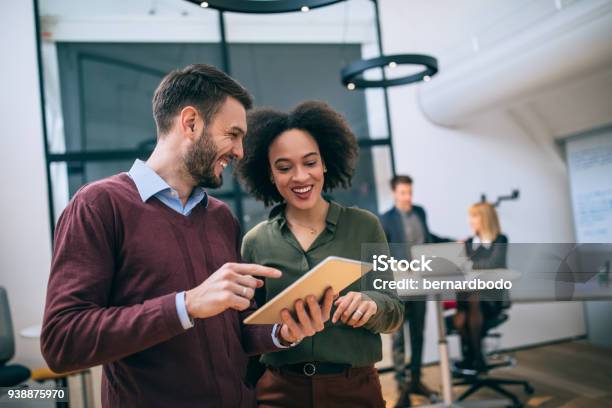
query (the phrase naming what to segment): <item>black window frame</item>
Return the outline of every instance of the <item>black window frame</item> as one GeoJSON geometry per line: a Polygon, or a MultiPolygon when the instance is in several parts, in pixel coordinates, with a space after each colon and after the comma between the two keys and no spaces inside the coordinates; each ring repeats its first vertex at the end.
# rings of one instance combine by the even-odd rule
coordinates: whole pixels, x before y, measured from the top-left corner
{"type": "MultiPolygon", "coordinates": [[[[82,165],[86,162],[145,159],[152,153],[152,146],[145,146],[135,149],[125,149],[74,151],[55,153],[50,152],[48,132],[46,120],[42,52],[39,7],[38,0],[34,0],[34,14],[36,34],[39,88],[42,118],[46,175],[48,195],[48,208],[50,220],[50,230],[52,243],[54,238],[56,214],[53,197],[53,187],[51,177],[51,166],[55,163],[65,163],[69,165],[82,165]]],[[[386,88],[383,88],[384,104],[387,136],[382,138],[358,138],[359,149],[365,149],[380,146],[386,146],[389,148],[391,175],[396,174],[390,117],[388,93],[386,88]]],[[[237,179],[233,178],[231,191],[217,192],[213,196],[223,200],[233,200],[235,214],[244,230],[244,219],[243,202],[245,194],[237,179]]],[[[218,11],[220,43],[222,66],[219,68],[230,75],[232,74],[229,52],[229,45],[226,38],[225,12],[218,11]]],[[[382,56],[382,43],[380,27],[380,16],[377,2],[373,2],[375,14],[376,33],[379,52],[382,56]]],[[[92,57],[83,53],[79,59],[92,57]]],[[[164,74],[153,70],[155,74],[164,74]]],[[[101,58],[95,55],[96,60],[101,58]]],[[[81,121],[84,119],[81,112],[81,121]]],[[[82,81],[80,75],[78,81],[82,81]]],[[[78,85],[82,90],[82,84],[78,85]]]]}

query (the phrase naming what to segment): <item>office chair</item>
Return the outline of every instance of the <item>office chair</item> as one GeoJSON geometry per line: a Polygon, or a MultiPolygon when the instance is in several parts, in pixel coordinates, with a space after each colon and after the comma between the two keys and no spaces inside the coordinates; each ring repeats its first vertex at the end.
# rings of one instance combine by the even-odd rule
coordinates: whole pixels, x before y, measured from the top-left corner
{"type": "Polygon", "coordinates": [[[14,357],[15,349],[14,334],[7,293],[4,287],[0,287],[0,387],[13,387],[20,384],[30,378],[30,370],[22,365],[15,364],[7,365],[6,363],[14,357]]]}
{"type": "MultiPolygon", "coordinates": [[[[516,365],[516,361],[513,357],[508,357],[499,361],[486,364],[483,370],[480,371],[472,369],[460,368],[453,364],[452,371],[453,377],[458,378],[452,385],[457,386],[465,385],[470,386],[456,399],[460,401],[464,400],[482,388],[487,388],[507,398],[512,401],[511,408],[521,408],[524,406],[516,395],[502,386],[515,385],[522,386],[526,394],[531,395],[535,390],[528,381],[503,378],[492,376],[488,373],[500,367],[512,367],[516,365]]],[[[495,332],[490,331],[499,326],[508,320],[509,316],[507,312],[510,306],[510,301],[502,302],[502,311],[494,318],[488,318],[483,321],[483,338],[491,338],[500,339],[502,334],[495,332]]],[[[447,311],[445,314],[445,319],[447,335],[458,335],[453,323],[453,309],[456,313],[454,302],[447,302],[444,306],[447,311]]]]}

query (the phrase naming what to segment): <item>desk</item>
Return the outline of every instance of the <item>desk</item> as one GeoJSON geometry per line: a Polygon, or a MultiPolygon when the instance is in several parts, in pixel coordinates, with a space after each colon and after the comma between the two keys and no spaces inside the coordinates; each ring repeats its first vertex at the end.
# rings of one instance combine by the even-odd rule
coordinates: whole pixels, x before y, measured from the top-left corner
{"type": "MultiPolygon", "coordinates": [[[[436,299],[436,315],[438,326],[438,347],[440,359],[440,370],[442,389],[442,402],[426,406],[430,408],[438,408],[481,407],[485,408],[506,407],[508,403],[507,399],[464,401],[459,402],[453,401],[452,388],[452,383],[448,347],[446,336],[445,320],[443,315],[442,298],[442,294],[448,294],[449,290],[432,290],[417,289],[413,290],[398,291],[398,295],[403,298],[414,296],[434,295],[436,299]]],[[[483,270],[471,271],[460,275],[443,277],[438,276],[427,279],[434,280],[450,280],[456,277],[466,280],[477,279],[489,280],[493,281],[501,279],[512,281],[519,279],[521,275],[520,272],[504,269],[481,269],[483,270]]],[[[419,284],[419,288],[422,288],[423,284],[419,284]]],[[[417,280],[423,280],[420,276],[417,280]]]]}

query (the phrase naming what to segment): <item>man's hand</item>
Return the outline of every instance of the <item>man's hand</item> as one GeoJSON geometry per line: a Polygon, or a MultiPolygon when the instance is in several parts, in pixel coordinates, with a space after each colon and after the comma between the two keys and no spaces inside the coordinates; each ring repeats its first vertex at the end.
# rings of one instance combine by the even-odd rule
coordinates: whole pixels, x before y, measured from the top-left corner
{"type": "Polygon", "coordinates": [[[333,290],[330,286],[326,291],[323,297],[322,304],[318,303],[313,295],[307,296],[304,300],[300,299],[296,301],[294,305],[297,322],[293,317],[289,311],[285,309],[281,312],[281,316],[283,323],[279,332],[281,340],[286,344],[290,344],[301,341],[305,337],[309,337],[323,330],[325,322],[329,321],[334,295],[333,290]]]}
{"type": "Polygon", "coordinates": [[[226,263],[201,284],[193,289],[186,291],[185,303],[189,316],[193,318],[207,318],[218,314],[230,308],[241,311],[247,309],[250,305],[256,289],[263,285],[263,281],[252,277],[257,276],[271,278],[278,278],[282,275],[279,270],[259,265],[251,264],[226,263]]]}
{"type": "Polygon", "coordinates": [[[331,322],[336,323],[339,319],[346,324],[355,328],[363,326],[377,311],[377,304],[369,297],[363,293],[355,292],[348,292],[347,294],[337,299],[335,305],[337,306],[331,322]]]}

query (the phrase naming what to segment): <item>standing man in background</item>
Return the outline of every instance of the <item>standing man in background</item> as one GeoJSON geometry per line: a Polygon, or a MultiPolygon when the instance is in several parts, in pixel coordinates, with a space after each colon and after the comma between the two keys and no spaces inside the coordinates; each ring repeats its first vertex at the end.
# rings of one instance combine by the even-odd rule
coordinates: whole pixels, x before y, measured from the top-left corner
{"type": "MultiPolygon", "coordinates": [[[[410,260],[410,250],[412,246],[427,243],[447,242],[451,240],[436,236],[429,231],[425,210],[419,206],[413,205],[412,199],[413,195],[413,179],[407,175],[395,175],[390,182],[394,198],[394,206],[380,217],[393,257],[410,260]],[[403,244],[400,249],[391,244],[403,244]]],[[[396,407],[410,407],[410,393],[426,396],[430,398],[436,394],[421,382],[421,371],[424,337],[426,306],[426,297],[415,297],[405,303],[405,318],[409,325],[410,341],[411,345],[410,382],[406,382],[405,355],[405,344],[403,327],[393,334],[393,360],[399,392],[399,397],[396,407]]]]}

